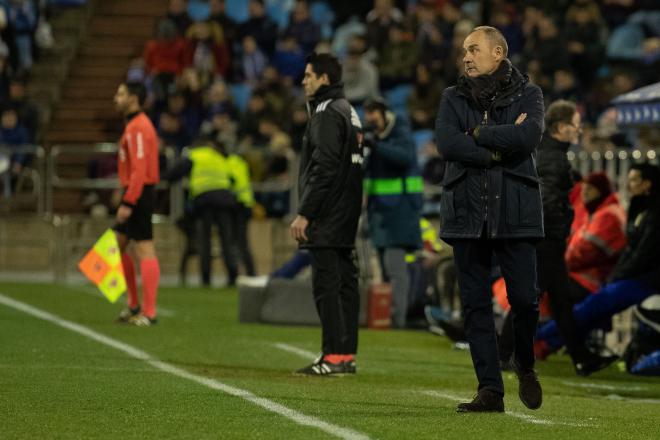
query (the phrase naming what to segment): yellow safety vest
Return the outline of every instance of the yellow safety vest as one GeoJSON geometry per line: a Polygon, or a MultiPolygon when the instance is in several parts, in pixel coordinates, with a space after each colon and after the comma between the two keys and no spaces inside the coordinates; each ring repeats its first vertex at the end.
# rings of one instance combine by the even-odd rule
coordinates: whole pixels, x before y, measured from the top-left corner
{"type": "Polygon", "coordinates": [[[238,201],[246,207],[252,207],[254,204],[254,198],[250,180],[250,174],[248,164],[241,156],[235,155],[230,155],[227,159],[228,165],[233,182],[232,190],[235,194],[238,201]]]}
{"type": "Polygon", "coordinates": [[[230,190],[230,179],[228,161],[224,156],[212,147],[197,147],[191,150],[189,157],[193,164],[189,179],[190,192],[190,196],[194,198],[206,192],[217,190],[230,190]]]}

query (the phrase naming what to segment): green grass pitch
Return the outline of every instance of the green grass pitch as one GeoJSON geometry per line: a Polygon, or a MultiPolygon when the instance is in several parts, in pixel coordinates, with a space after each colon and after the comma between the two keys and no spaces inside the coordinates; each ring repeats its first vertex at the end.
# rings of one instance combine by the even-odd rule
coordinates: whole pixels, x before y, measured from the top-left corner
{"type": "Polygon", "coordinates": [[[238,324],[237,319],[237,296],[234,290],[161,288],[159,324],[150,328],[133,328],[112,323],[122,305],[110,304],[90,287],[0,283],[1,294],[128,345],[180,370],[249,392],[268,401],[330,424],[329,431],[303,425],[247,400],[158,369],[147,362],[85,336],[0,303],[0,439],[314,439],[337,438],[332,429],[343,428],[360,438],[383,439],[660,439],[660,379],[635,377],[611,368],[586,379],[575,377],[566,356],[556,356],[537,365],[545,393],[543,407],[537,411],[527,410],[517,398],[517,381],[511,373],[505,374],[507,414],[455,414],[456,399],[470,399],[475,391],[475,380],[468,352],[454,351],[447,339],[423,332],[361,330],[357,376],[335,378],[309,378],[293,376],[291,372],[311,361],[304,353],[319,351],[319,328],[238,324]]]}

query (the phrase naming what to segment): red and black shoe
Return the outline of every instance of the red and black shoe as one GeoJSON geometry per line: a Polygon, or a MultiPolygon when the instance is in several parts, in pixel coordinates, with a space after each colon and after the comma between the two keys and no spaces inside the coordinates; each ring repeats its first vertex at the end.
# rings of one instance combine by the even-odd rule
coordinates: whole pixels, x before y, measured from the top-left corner
{"type": "Polygon", "coordinates": [[[330,362],[327,358],[327,356],[321,356],[309,365],[296,371],[296,374],[312,376],[323,376],[340,375],[346,373],[345,362],[341,361],[336,362],[330,362]]]}

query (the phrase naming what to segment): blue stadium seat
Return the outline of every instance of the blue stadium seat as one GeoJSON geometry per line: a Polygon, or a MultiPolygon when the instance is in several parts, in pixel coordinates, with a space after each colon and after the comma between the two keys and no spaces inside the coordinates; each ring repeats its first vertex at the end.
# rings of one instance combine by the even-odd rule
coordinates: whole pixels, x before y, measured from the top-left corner
{"type": "Polygon", "coordinates": [[[385,98],[391,108],[405,108],[407,105],[407,100],[412,90],[412,85],[408,84],[403,84],[395,87],[385,93],[385,98]]]}
{"type": "Polygon", "coordinates": [[[327,2],[322,0],[311,2],[310,7],[310,16],[313,21],[321,27],[321,35],[323,39],[331,39],[333,32],[332,25],[336,17],[334,12],[327,2]]]}
{"type": "Polygon", "coordinates": [[[288,26],[289,18],[291,12],[294,5],[294,0],[268,0],[266,3],[266,8],[267,14],[278,26],[280,30],[284,30],[288,26]]]}
{"type": "Polygon", "coordinates": [[[414,130],[413,135],[414,140],[417,150],[421,148],[426,144],[433,139],[434,135],[434,131],[430,129],[423,129],[419,130],[414,130]]]}
{"type": "Polygon", "coordinates": [[[247,84],[239,83],[234,84],[229,84],[229,88],[234,102],[241,112],[244,112],[246,108],[252,92],[251,88],[247,84]]]}
{"type": "Polygon", "coordinates": [[[226,0],[226,14],[238,23],[243,23],[249,19],[248,6],[248,1],[244,0],[226,0]]]}
{"type": "Polygon", "coordinates": [[[203,21],[207,19],[210,14],[210,10],[208,2],[203,1],[199,0],[191,0],[188,5],[188,13],[190,17],[193,21],[203,21]]]}

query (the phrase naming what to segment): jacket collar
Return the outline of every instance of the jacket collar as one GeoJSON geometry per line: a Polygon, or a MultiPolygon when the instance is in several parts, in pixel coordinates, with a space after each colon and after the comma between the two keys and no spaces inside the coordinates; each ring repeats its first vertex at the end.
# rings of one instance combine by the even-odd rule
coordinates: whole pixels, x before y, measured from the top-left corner
{"type": "Polygon", "coordinates": [[[314,95],[310,101],[310,105],[313,109],[319,104],[327,100],[339,99],[344,98],[343,84],[342,82],[338,82],[330,85],[321,85],[314,95]]]}
{"type": "Polygon", "coordinates": [[[547,131],[543,134],[543,139],[538,148],[541,149],[547,149],[558,150],[563,152],[567,152],[570,147],[570,142],[563,142],[556,139],[547,131]]]}
{"type": "Polygon", "coordinates": [[[379,139],[384,139],[390,135],[395,125],[396,121],[396,117],[395,113],[391,111],[387,111],[385,114],[385,120],[386,124],[385,128],[378,136],[379,139]]]}
{"type": "MultiPolygon", "coordinates": [[[[505,106],[522,96],[522,91],[529,81],[528,75],[521,73],[515,66],[511,65],[511,74],[507,83],[499,89],[491,106],[491,108],[505,106]]],[[[465,75],[461,75],[458,80],[456,85],[456,89],[459,95],[462,95],[474,104],[469,83],[465,75]]],[[[504,62],[511,63],[507,58],[504,62]]]]}

